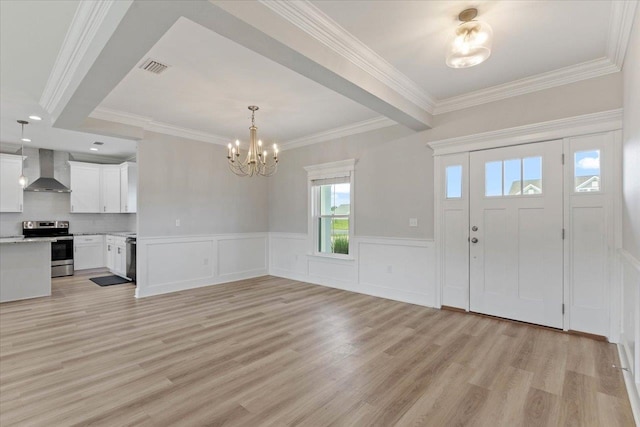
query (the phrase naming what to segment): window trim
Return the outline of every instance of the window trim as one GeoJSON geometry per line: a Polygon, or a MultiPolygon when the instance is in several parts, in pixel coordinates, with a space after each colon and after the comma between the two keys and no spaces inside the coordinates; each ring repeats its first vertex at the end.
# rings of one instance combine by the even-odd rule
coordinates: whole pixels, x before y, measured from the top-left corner
{"type": "Polygon", "coordinates": [[[352,261],[356,259],[356,254],[357,246],[354,241],[355,219],[355,169],[356,159],[349,159],[339,161],[307,166],[303,167],[307,172],[308,200],[308,250],[307,255],[318,257],[352,261]],[[315,216],[317,200],[316,200],[313,181],[323,179],[338,178],[341,177],[349,177],[350,189],[350,212],[348,216],[349,222],[349,255],[318,252],[319,239],[319,232],[315,226],[315,216]]]}

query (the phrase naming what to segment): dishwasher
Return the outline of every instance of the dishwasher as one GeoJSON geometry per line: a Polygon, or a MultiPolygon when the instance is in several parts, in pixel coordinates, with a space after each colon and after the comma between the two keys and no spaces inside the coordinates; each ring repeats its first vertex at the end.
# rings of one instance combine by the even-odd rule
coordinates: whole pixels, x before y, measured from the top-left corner
{"type": "Polygon", "coordinates": [[[135,282],[136,280],[136,257],[137,241],[136,237],[128,237],[125,242],[126,244],[126,276],[130,279],[135,282]]]}

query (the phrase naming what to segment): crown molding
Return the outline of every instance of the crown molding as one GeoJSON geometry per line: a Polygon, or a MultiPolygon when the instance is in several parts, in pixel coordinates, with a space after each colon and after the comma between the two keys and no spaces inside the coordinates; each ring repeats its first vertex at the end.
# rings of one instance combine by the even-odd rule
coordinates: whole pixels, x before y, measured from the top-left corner
{"type": "Polygon", "coordinates": [[[525,94],[535,92],[584,80],[620,71],[620,69],[607,58],[598,59],[544,73],[518,80],[438,101],[435,111],[436,115],[471,107],[525,94]]]}
{"type": "Polygon", "coordinates": [[[395,125],[397,123],[390,119],[381,116],[373,119],[362,121],[306,136],[280,143],[280,148],[283,150],[298,148],[318,143],[345,137],[395,125]]]}
{"type": "Polygon", "coordinates": [[[73,78],[99,29],[112,6],[118,2],[114,0],[98,0],[94,1],[80,1],[50,74],[39,103],[47,112],[52,113],[60,102],[63,95],[69,86],[73,78]]]}
{"type": "Polygon", "coordinates": [[[152,118],[115,110],[103,108],[97,108],[91,113],[90,117],[101,120],[103,120],[139,127],[147,131],[154,132],[195,140],[226,146],[232,138],[222,136],[182,127],[167,123],[153,120],[152,118]]]}
{"type": "MultiPolygon", "coordinates": [[[[204,132],[153,120],[152,118],[116,110],[104,108],[96,108],[89,116],[95,119],[108,121],[141,128],[147,131],[155,132],[180,137],[226,146],[233,138],[204,132]]],[[[284,142],[278,144],[281,151],[305,146],[391,126],[398,123],[383,116],[347,125],[284,142]]]]}
{"type": "Polygon", "coordinates": [[[610,61],[620,69],[622,68],[628,45],[638,2],[637,0],[626,0],[624,1],[616,1],[612,2],[612,9],[610,17],[609,31],[606,54],[610,61]]]}
{"type": "Polygon", "coordinates": [[[487,149],[569,137],[593,133],[622,129],[623,109],[618,109],[537,123],[475,134],[434,141],[427,144],[434,152],[434,156],[487,149]]]}
{"type": "Polygon", "coordinates": [[[436,100],[418,85],[358,39],[343,28],[331,18],[307,0],[297,1],[273,0],[259,0],[261,4],[302,30],[333,51],[337,53],[397,92],[427,112],[432,113],[436,104],[436,100]]]}

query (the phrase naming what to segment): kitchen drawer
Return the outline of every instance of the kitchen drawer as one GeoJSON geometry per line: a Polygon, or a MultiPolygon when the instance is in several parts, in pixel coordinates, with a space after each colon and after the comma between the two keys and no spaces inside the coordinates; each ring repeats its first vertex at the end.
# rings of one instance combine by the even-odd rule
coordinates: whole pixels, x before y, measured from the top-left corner
{"type": "Polygon", "coordinates": [[[74,242],[75,244],[96,243],[102,243],[103,241],[103,236],[101,235],[81,235],[79,236],[74,236],[74,242]]]}

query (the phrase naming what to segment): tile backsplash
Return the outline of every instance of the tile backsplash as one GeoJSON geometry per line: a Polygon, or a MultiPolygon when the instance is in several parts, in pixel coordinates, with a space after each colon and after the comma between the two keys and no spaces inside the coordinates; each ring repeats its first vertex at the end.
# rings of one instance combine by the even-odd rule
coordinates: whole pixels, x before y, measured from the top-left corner
{"type": "Polygon", "coordinates": [[[71,233],[90,232],[125,231],[136,231],[136,214],[92,214],[70,213],[70,193],[24,192],[24,208],[22,213],[0,213],[0,236],[22,235],[22,221],[35,220],[69,220],[71,233]]]}

